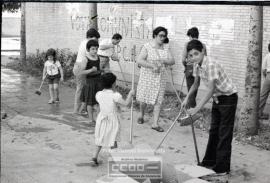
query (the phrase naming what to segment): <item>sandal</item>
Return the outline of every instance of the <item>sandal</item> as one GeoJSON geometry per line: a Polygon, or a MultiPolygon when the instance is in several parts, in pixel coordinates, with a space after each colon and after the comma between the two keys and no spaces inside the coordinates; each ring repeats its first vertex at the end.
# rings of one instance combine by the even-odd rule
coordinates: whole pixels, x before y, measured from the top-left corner
{"type": "Polygon", "coordinates": [[[94,167],[98,166],[99,164],[97,160],[97,158],[92,158],[90,161],[91,166],[94,167]]]}
{"type": "Polygon", "coordinates": [[[139,117],[137,121],[138,124],[143,124],[144,123],[144,119],[141,117],[139,117]]]}
{"type": "Polygon", "coordinates": [[[151,127],[151,129],[156,130],[158,132],[164,132],[164,129],[159,126],[155,127],[151,127]]]}

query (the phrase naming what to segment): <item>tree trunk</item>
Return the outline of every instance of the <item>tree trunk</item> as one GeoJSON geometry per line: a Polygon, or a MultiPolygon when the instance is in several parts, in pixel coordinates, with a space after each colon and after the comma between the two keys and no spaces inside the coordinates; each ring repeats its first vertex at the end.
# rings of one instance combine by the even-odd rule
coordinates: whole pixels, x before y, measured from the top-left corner
{"type": "Polygon", "coordinates": [[[26,66],[26,34],[25,27],[26,29],[25,24],[26,23],[25,20],[26,20],[25,17],[25,2],[21,2],[21,30],[20,34],[21,32],[20,38],[21,36],[20,51],[20,60],[22,65],[25,66],[26,66]]]}
{"type": "Polygon", "coordinates": [[[89,3],[89,11],[90,9],[89,14],[89,18],[90,16],[89,22],[90,20],[89,24],[89,28],[96,28],[94,29],[98,30],[98,25],[97,18],[98,20],[97,11],[97,3],[89,3]]]}
{"type": "Polygon", "coordinates": [[[240,115],[240,130],[244,131],[248,135],[257,135],[259,126],[258,113],[259,108],[260,88],[261,75],[262,55],[262,32],[263,20],[262,22],[263,16],[263,6],[252,6],[250,16],[249,34],[248,53],[247,62],[247,66],[245,84],[245,94],[243,106],[240,115]]]}

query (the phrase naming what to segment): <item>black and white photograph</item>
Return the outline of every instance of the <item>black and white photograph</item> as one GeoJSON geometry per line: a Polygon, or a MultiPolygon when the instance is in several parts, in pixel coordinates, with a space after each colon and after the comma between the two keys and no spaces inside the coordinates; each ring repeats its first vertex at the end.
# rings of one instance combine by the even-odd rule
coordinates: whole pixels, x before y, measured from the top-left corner
{"type": "Polygon", "coordinates": [[[270,183],[270,1],[247,1],[231,0],[227,1],[141,0],[134,1],[86,0],[32,0],[20,1],[2,0],[1,5],[1,100],[0,155],[1,159],[0,182],[5,183],[270,183]]]}

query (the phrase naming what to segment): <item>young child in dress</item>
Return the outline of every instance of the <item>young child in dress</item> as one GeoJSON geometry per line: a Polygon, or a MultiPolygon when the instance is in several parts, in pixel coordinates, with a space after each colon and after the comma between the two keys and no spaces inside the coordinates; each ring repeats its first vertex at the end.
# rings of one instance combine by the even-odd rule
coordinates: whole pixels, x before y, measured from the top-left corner
{"type": "Polygon", "coordinates": [[[100,112],[97,117],[97,121],[95,129],[95,143],[97,147],[95,154],[91,162],[93,167],[98,165],[97,157],[102,147],[106,147],[117,148],[117,141],[119,141],[119,131],[120,127],[119,120],[117,113],[117,109],[116,105],[119,104],[126,106],[130,104],[133,94],[134,96],[134,92],[132,89],[129,93],[126,100],[123,99],[120,93],[114,91],[116,80],[116,76],[111,73],[106,73],[101,76],[101,80],[103,84],[104,89],[96,94],[96,98],[99,104],[100,108],[100,112]]]}
{"type": "Polygon", "coordinates": [[[60,102],[59,97],[59,80],[62,81],[63,81],[64,76],[62,67],[59,61],[56,60],[56,51],[53,49],[51,48],[47,50],[46,55],[46,61],[44,65],[43,74],[43,80],[47,77],[49,85],[49,87],[50,99],[48,103],[50,104],[54,103],[58,103],[60,102]]]}
{"type": "Polygon", "coordinates": [[[90,125],[93,126],[95,125],[94,114],[93,116],[94,110],[95,107],[97,111],[98,109],[97,104],[98,104],[95,98],[96,93],[102,89],[101,86],[101,80],[100,75],[101,77],[100,65],[100,61],[98,56],[97,53],[99,45],[97,41],[95,40],[89,40],[86,45],[87,53],[87,62],[85,70],[81,71],[79,74],[83,75],[82,74],[86,75],[86,82],[84,86],[83,87],[82,92],[80,97],[82,104],[80,111],[80,114],[85,107],[85,105],[87,106],[87,110],[90,122],[90,125]]]}

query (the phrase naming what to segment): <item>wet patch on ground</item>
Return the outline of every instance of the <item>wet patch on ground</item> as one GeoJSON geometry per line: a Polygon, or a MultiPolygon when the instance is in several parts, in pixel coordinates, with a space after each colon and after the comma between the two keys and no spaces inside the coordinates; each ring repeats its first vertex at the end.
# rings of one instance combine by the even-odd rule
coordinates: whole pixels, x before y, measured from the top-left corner
{"type": "Polygon", "coordinates": [[[46,143],[45,145],[51,148],[51,149],[58,150],[62,150],[62,148],[59,144],[53,143],[46,143]]]}
{"type": "Polygon", "coordinates": [[[24,128],[15,129],[16,132],[22,132],[31,133],[29,132],[36,133],[47,132],[53,130],[52,128],[37,127],[30,127],[32,128],[22,127],[24,128]]]}

